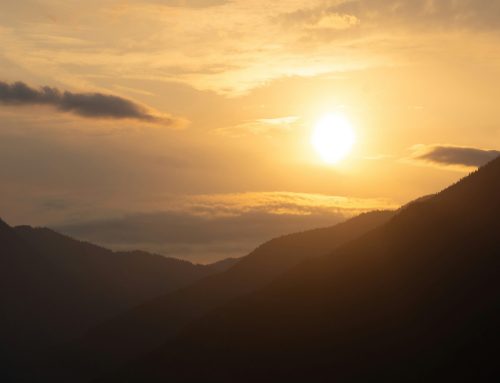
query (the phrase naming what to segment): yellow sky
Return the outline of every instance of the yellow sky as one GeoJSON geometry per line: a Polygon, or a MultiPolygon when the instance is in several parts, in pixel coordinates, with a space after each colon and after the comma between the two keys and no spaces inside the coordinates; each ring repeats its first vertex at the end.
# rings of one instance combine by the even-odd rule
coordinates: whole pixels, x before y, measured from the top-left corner
{"type": "Polygon", "coordinates": [[[499,145],[500,127],[500,3],[494,1],[438,0],[358,0],[267,1],[259,0],[90,0],[86,2],[62,0],[1,1],[0,6],[0,82],[4,84],[4,95],[0,87],[0,150],[2,194],[0,216],[15,223],[49,224],[130,212],[169,209],[168,197],[241,195],[259,200],[266,193],[295,193],[386,201],[388,206],[397,206],[424,194],[435,192],[461,177],[490,156],[499,145]],[[352,154],[336,166],[325,165],[309,143],[314,123],[326,113],[340,113],[350,120],[358,138],[352,154]],[[127,103],[129,116],[104,115],[109,111],[90,111],[80,104],[88,92],[115,96],[127,103]],[[11,85],[21,81],[33,90],[45,85],[59,90],[59,96],[39,102],[14,97],[11,85]]]}

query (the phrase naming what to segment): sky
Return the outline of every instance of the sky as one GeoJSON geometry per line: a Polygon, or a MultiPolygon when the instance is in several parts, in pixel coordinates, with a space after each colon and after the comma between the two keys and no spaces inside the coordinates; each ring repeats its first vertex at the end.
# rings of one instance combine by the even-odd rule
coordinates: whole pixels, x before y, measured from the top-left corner
{"type": "Polygon", "coordinates": [[[500,128],[500,2],[488,0],[291,0],[273,1],[251,0],[25,0],[16,2],[0,0],[0,217],[12,225],[24,224],[50,226],[75,236],[118,249],[137,247],[198,262],[209,262],[228,256],[241,256],[263,241],[288,232],[329,225],[361,212],[376,209],[394,209],[418,197],[439,191],[499,154],[500,128]],[[310,144],[316,122],[331,112],[347,118],[357,139],[350,155],[335,165],[325,163],[310,144]]]}

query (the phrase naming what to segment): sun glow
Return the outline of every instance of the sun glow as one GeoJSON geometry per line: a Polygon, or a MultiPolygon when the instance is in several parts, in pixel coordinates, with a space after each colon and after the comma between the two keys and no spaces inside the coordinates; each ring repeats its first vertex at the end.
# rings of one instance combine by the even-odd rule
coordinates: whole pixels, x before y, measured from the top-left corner
{"type": "Polygon", "coordinates": [[[329,114],[324,116],[316,123],[311,139],[312,145],[323,161],[329,164],[335,164],[339,162],[343,159],[350,153],[355,142],[355,134],[349,121],[343,115],[337,114],[329,114]]]}

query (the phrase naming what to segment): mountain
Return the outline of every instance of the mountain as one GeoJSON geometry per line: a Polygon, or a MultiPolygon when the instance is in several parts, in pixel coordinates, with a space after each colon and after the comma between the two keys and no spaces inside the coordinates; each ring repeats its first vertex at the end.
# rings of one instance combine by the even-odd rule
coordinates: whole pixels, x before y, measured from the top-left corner
{"type": "Polygon", "coordinates": [[[372,381],[395,382],[491,382],[500,379],[499,356],[500,266],[500,158],[438,194],[408,206],[388,222],[363,236],[340,247],[328,255],[303,262],[262,289],[212,311],[186,328],[174,339],[167,342],[158,350],[145,356],[113,375],[105,376],[101,381],[154,382],[173,381],[178,382],[253,382],[257,381],[362,382],[372,381]]]}
{"type": "Polygon", "coordinates": [[[382,211],[363,214],[338,225],[284,236],[274,239],[260,246],[225,272],[207,277],[183,289],[178,290],[142,305],[107,322],[87,333],[85,337],[73,343],[71,348],[63,351],[68,376],[85,376],[114,369],[130,360],[155,349],[171,338],[187,324],[215,308],[227,303],[236,298],[261,288],[286,271],[306,259],[327,254],[340,245],[360,236],[387,221],[393,216],[395,212],[382,211]]]}
{"type": "Polygon", "coordinates": [[[188,262],[143,252],[114,252],[88,243],[77,241],[48,229],[24,226],[13,228],[0,220],[0,301],[2,308],[0,319],[0,332],[2,364],[2,372],[20,370],[14,364],[22,364],[30,359],[37,359],[52,347],[82,335],[86,330],[105,320],[146,301],[186,285],[214,273],[222,271],[234,264],[236,260],[228,260],[212,266],[194,265],[188,262]]]}

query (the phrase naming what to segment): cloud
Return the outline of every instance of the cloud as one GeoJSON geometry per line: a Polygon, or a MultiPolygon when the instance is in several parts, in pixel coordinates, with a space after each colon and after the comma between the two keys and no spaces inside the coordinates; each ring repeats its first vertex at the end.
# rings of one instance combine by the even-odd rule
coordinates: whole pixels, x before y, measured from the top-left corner
{"type": "Polygon", "coordinates": [[[57,230],[80,239],[86,240],[119,250],[138,248],[200,262],[214,261],[229,256],[242,256],[263,242],[277,236],[299,231],[332,225],[347,218],[366,211],[397,208],[385,200],[355,198],[303,193],[279,192],[262,192],[258,193],[213,194],[178,197],[168,202],[164,211],[132,214],[120,217],[105,219],[97,219],[57,226],[57,230]]]}
{"type": "Polygon", "coordinates": [[[332,225],[343,220],[344,216],[340,214],[315,214],[311,215],[275,214],[264,211],[254,211],[228,216],[201,216],[186,212],[165,211],[157,213],[137,214],[111,219],[86,222],[54,228],[59,231],[76,238],[89,241],[117,250],[140,249],[203,263],[223,259],[221,258],[243,256],[262,243],[274,237],[303,230],[332,225]]]}
{"type": "Polygon", "coordinates": [[[168,6],[174,7],[197,8],[203,8],[215,6],[225,4],[229,2],[229,0],[148,0],[149,3],[153,3],[168,6]]]}
{"type": "Polygon", "coordinates": [[[352,28],[360,24],[359,18],[351,14],[336,12],[332,7],[324,6],[325,5],[311,8],[306,8],[300,9],[281,15],[280,20],[286,23],[284,25],[301,25],[309,29],[317,29],[344,30],[352,28]]]}
{"type": "Polygon", "coordinates": [[[393,26],[433,28],[467,28],[483,30],[488,29],[498,29],[500,25],[500,2],[488,0],[407,0],[403,1],[397,0],[345,0],[343,1],[328,1],[318,6],[300,9],[285,15],[286,21],[315,26],[322,24],[329,20],[333,21],[334,29],[344,29],[337,26],[353,27],[358,26],[367,28],[376,27],[389,27],[393,26]]]}
{"type": "Polygon", "coordinates": [[[346,12],[356,12],[366,17],[371,14],[380,18],[385,17],[402,22],[415,22],[422,26],[459,27],[471,27],[481,29],[493,28],[498,29],[499,25],[500,5],[497,1],[483,0],[429,0],[425,1],[419,0],[400,1],[394,0],[383,0],[375,2],[363,0],[357,1],[350,0],[338,6],[346,12]]]}
{"type": "Polygon", "coordinates": [[[309,193],[285,192],[247,192],[245,193],[207,194],[195,195],[172,200],[169,206],[170,210],[176,209],[196,215],[209,216],[233,216],[253,212],[264,212],[277,215],[284,214],[300,215],[329,214],[337,213],[348,216],[376,209],[394,208],[395,206],[385,199],[348,197],[309,193]]]}
{"type": "Polygon", "coordinates": [[[500,151],[448,145],[417,145],[412,148],[414,153],[409,160],[425,163],[442,167],[447,167],[451,166],[466,169],[477,167],[479,167],[494,159],[500,155],[500,151]]]}
{"type": "Polygon", "coordinates": [[[244,122],[235,126],[216,129],[216,133],[232,137],[241,137],[251,135],[263,135],[267,136],[279,133],[289,132],[296,126],[300,119],[298,116],[285,116],[287,117],[269,118],[265,118],[247,121],[244,122]]]}
{"type": "Polygon", "coordinates": [[[69,112],[87,118],[116,119],[133,119],[146,122],[157,123],[169,126],[175,126],[182,122],[180,119],[174,117],[162,115],[130,100],[117,96],[99,93],[75,93],[67,91],[62,91],[56,88],[45,86],[38,89],[33,88],[22,82],[16,82],[11,84],[0,81],[0,103],[6,105],[20,106],[39,105],[45,105],[54,107],[59,110],[65,112],[69,112]]]}

